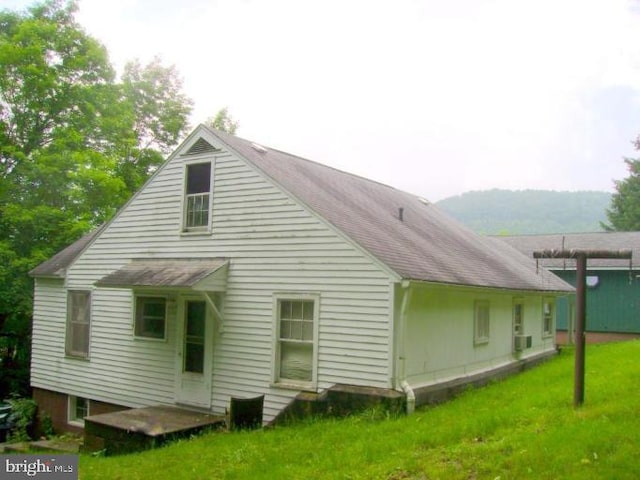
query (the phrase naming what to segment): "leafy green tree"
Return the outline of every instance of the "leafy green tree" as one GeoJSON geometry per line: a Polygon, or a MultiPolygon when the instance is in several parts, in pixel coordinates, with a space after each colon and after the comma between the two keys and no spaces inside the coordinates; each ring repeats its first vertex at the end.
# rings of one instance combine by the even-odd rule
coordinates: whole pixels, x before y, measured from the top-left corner
{"type": "MultiPolygon", "coordinates": [[[[3,371],[29,371],[24,362],[30,327],[33,285],[28,271],[91,229],[104,222],[137,190],[186,132],[192,103],[181,91],[182,85],[175,69],[164,67],[157,58],[147,65],[130,61],[118,83],[104,46],[87,34],[74,18],[76,1],[48,0],[30,7],[26,12],[0,11],[0,398],[4,394],[3,371]]],[[[19,375],[12,387],[26,379],[19,375]]]]}
{"type": "Polygon", "coordinates": [[[214,117],[207,119],[205,124],[213,128],[226,132],[230,134],[235,135],[238,127],[239,127],[239,122],[233,119],[233,117],[229,114],[227,106],[218,111],[214,117]]]}
{"type": "Polygon", "coordinates": [[[88,133],[96,134],[100,121],[100,101],[104,100],[103,89],[114,80],[114,72],[108,62],[106,50],[96,41],[82,32],[73,19],[74,3],[64,5],[58,1],[50,1],[31,8],[29,16],[8,11],[0,12],[0,141],[0,166],[3,176],[20,169],[20,163],[35,151],[63,139],[70,143],[81,144],[86,142],[88,133]]]}
{"type": "Polygon", "coordinates": [[[120,152],[119,174],[126,181],[128,189],[132,192],[137,191],[152,172],[163,162],[165,157],[186,133],[188,126],[188,118],[192,109],[192,101],[182,93],[182,82],[175,67],[164,67],[158,58],[154,58],[148,65],[142,66],[138,60],[127,63],[122,79],[122,93],[125,104],[128,108],[126,114],[130,116],[131,126],[128,137],[120,139],[120,144],[124,150],[120,152]]]}
{"type": "Polygon", "coordinates": [[[609,221],[609,225],[602,225],[606,230],[625,231],[640,231],[640,159],[624,159],[629,171],[629,176],[623,180],[615,181],[616,192],[612,196],[610,208],[607,211],[607,217],[609,221]]]}

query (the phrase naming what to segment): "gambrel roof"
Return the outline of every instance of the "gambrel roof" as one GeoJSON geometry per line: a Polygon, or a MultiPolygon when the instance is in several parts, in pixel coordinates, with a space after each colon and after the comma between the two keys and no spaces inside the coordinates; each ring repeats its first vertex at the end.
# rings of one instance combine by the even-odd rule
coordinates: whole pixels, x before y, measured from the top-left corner
{"type": "Polygon", "coordinates": [[[248,161],[313,211],[330,223],[404,279],[459,285],[538,291],[573,291],[573,287],[546,271],[536,269],[535,262],[503,242],[477,234],[448,216],[424,199],[389,186],[274,149],[263,147],[237,137],[201,126],[225,145],[248,161]]]}
{"type": "MultiPolygon", "coordinates": [[[[534,251],[549,250],[569,250],[573,249],[594,250],[632,250],[632,268],[640,268],[640,232],[595,232],[590,233],[546,234],[510,236],[496,236],[496,238],[514,247],[528,256],[532,256],[534,251]]],[[[630,260],[616,259],[600,259],[594,258],[588,260],[588,268],[621,269],[629,269],[630,260]]],[[[575,269],[575,260],[569,259],[559,259],[540,259],[541,264],[550,269],[575,269]]]]}
{"type": "MultiPolygon", "coordinates": [[[[292,197],[403,279],[455,285],[496,288],[513,290],[571,292],[574,288],[546,270],[537,268],[535,261],[504,242],[477,234],[445,214],[432,204],[417,196],[377,182],[271,148],[261,146],[244,139],[200,125],[169,159],[180,153],[189,153],[186,146],[197,147],[197,153],[228,150],[251,165],[292,197]],[[208,147],[202,142],[215,144],[208,147]]],[[[59,270],[46,262],[32,271],[33,276],[50,275],[59,270]]],[[[92,239],[87,240],[81,238],[82,247],[73,249],[78,256],[92,239]]]]}

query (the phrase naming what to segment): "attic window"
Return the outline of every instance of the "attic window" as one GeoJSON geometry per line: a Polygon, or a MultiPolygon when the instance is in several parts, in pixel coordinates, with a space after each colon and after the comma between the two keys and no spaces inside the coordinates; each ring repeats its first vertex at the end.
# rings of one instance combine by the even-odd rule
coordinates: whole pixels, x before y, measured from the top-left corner
{"type": "Polygon", "coordinates": [[[185,193],[184,229],[187,231],[198,231],[207,230],[210,222],[211,200],[211,162],[190,164],[186,166],[185,193]]]}
{"type": "Polygon", "coordinates": [[[220,150],[213,146],[205,140],[201,138],[199,138],[184,155],[196,155],[208,153],[220,150]]]}

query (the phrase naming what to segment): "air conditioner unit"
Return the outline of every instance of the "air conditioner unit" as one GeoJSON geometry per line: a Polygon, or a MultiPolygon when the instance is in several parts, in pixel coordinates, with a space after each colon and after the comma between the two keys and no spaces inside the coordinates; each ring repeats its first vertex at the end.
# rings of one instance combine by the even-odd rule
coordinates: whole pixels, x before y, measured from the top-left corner
{"type": "Polygon", "coordinates": [[[532,336],[530,335],[515,335],[514,340],[514,347],[516,351],[521,351],[525,349],[533,347],[532,346],[532,336]]]}

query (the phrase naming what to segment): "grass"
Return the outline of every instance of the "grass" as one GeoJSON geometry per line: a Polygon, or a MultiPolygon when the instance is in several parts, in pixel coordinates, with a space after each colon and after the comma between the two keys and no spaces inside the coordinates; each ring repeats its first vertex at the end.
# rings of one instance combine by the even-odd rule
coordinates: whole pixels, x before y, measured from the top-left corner
{"type": "Polygon", "coordinates": [[[370,412],[345,419],[311,420],[298,425],[251,432],[209,434],[152,451],[117,457],[99,458],[81,455],[79,476],[83,479],[273,479],[474,479],[636,479],[640,470],[640,398],[638,387],[640,376],[640,341],[587,346],[585,406],[573,409],[573,350],[565,350],[556,358],[533,370],[477,390],[470,390],[449,403],[419,410],[412,416],[387,418],[380,412],[370,412]]]}

